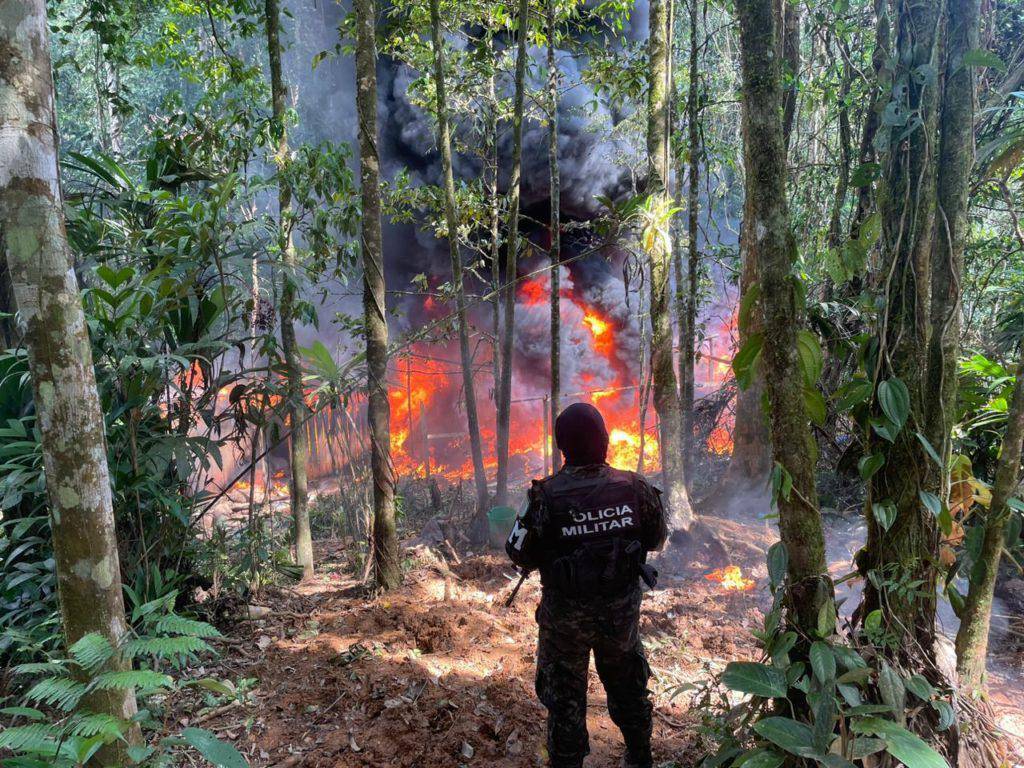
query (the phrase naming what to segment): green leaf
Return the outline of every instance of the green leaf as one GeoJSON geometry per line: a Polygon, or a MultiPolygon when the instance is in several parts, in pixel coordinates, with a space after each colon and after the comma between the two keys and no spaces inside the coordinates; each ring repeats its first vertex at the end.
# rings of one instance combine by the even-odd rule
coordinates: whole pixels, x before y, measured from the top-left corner
{"type": "Polygon", "coordinates": [[[856,733],[878,736],[886,742],[888,752],[908,768],[950,768],[946,760],[917,736],[896,723],[878,718],[869,718],[853,721],[852,728],[856,733]]]}
{"type": "Polygon", "coordinates": [[[899,674],[886,662],[882,661],[879,671],[878,680],[879,692],[884,703],[889,706],[894,714],[902,718],[906,705],[906,691],[904,683],[899,674]]]}
{"type": "Polygon", "coordinates": [[[894,377],[880,383],[878,390],[878,400],[883,411],[890,421],[900,430],[905,424],[910,412],[910,394],[905,384],[899,379],[894,377]]]}
{"type": "Polygon", "coordinates": [[[194,682],[194,684],[218,694],[222,695],[231,696],[235,695],[237,691],[229,682],[222,681],[212,678],[202,678],[194,682]]]}
{"type": "Polygon", "coordinates": [[[248,768],[248,763],[238,751],[231,745],[219,739],[209,731],[197,728],[187,728],[182,731],[181,736],[186,742],[194,748],[208,761],[218,768],[248,768]]]}
{"type": "Polygon", "coordinates": [[[108,640],[98,633],[90,633],[83,636],[68,649],[75,662],[87,672],[94,672],[109,661],[113,655],[114,651],[108,640]]]}
{"type": "Polygon", "coordinates": [[[849,670],[838,677],[836,682],[843,684],[862,682],[867,679],[873,674],[873,670],[867,666],[863,668],[857,668],[849,670]]]}
{"type": "Polygon", "coordinates": [[[768,573],[771,585],[776,588],[782,584],[785,578],[788,567],[788,552],[784,543],[780,541],[772,545],[768,551],[767,558],[767,563],[768,573]]]}
{"type": "Polygon", "coordinates": [[[897,518],[898,511],[894,502],[888,499],[878,503],[873,503],[871,508],[873,519],[884,531],[888,531],[897,518]]]}
{"type": "Polygon", "coordinates": [[[769,717],[755,723],[753,727],[756,732],[764,738],[788,752],[801,757],[814,757],[820,753],[814,746],[812,729],[805,724],[785,717],[769,717]]]}
{"type": "Polygon", "coordinates": [[[829,645],[822,641],[814,641],[810,648],[809,654],[812,670],[819,682],[823,683],[834,683],[836,676],[836,662],[835,657],[829,645]]]}
{"type": "Polygon", "coordinates": [[[746,755],[741,757],[733,764],[735,768],[778,768],[784,764],[785,760],[785,756],[771,749],[760,748],[750,752],[746,755]]]}
{"type": "Polygon", "coordinates": [[[891,443],[895,442],[895,438],[899,431],[899,427],[886,418],[882,417],[871,417],[870,422],[871,428],[881,437],[891,443]]]}
{"type": "Polygon", "coordinates": [[[905,682],[906,689],[923,701],[930,701],[932,697],[936,695],[936,691],[928,681],[921,674],[912,674],[905,682]]]}
{"type": "Polygon", "coordinates": [[[739,661],[729,663],[722,675],[722,683],[731,690],[766,698],[781,698],[786,696],[788,687],[784,673],[777,668],[756,662],[750,662],[739,661]]]}
{"type": "Polygon", "coordinates": [[[927,438],[919,432],[915,432],[915,434],[928,455],[937,466],[941,468],[943,467],[943,462],[927,438]]]}
{"type": "Polygon", "coordinates": [[[1006,65],[998,55],[991,51],[984,49],[973,49],[965,53],[962,59],[964,66],[986,67],[994,69],[1000,72],[1006,72],[1006,65]]]}
{"type": "Polygon", "coordinates": [[[939,716],[938,726],[940,731],[948,729],[954,724],[956,719],[954,709],[950,703],[942,699],[938,699],[930,702],[933,709],[935,709],[939,716]]]}
{"type": "Polygon", "coordinates": [[[855,378],[838,389],[835,396],[836,400],[836,408],[841,411],[847,411],[855,406],[868,400],[873,392],[873,386],[871,381],[865,378],[855,378]]]}
{"type": "Polygon", "coordinates": [[[750,336],[737,352],[732,361],[732,366],[739,388],[744,389],[749,387],[753,380],[756,369],[756,364],[762,349],[764,339],[762,334],[758,333],[750,336]]]}
{"type": "Polygon", "coordinates": [[[137,689],[148,690],[156,688],[170,687],[173,683],[172,679],[168,676],[152,670],[128,670],[102,673],[92,681],[91,687],[101,690],[120,689],[137,689]]]}
{"type": "Polygon", "coordinates": [[[866,162],[859,165],[852,171],[849,183],[855,187],[866,187],[879,177],[881,169],[881,165],[876,162],[866,162]]]}
{"type": "Polygon", "coordinates": [[[826,404],[823,395],[816,388],[810,387],[804,387],[804,401],[807,414],[812,423],[818,426],[823,426],[826,419],[826,404]]]}
{"type": "Polygon", "coordinates": [[[928,491],[921,490],[919,493],[919,497],[924,505],[936,518],[941,514],[943,505],[938,496],[928,491]]]}
{"type": "Polygon", "coordinates": [[[800,330],[797,335],[797,347],[800,363],[800,367],[804,377],[806,387],[814,387],[820,377],[823,366],[823,357],[820,345],[816,336],[808,330],[800,330]]]}
{"type": "Polygon", "coordinates": [[[862,457],[858,462],[858,471],[862,480],[867,481],[885,464],[885,457],[880,451],[867,456],[862,457]]]}
{"type": "Polygon", "coordinates": [[[835,631],[837,617],[835,604],[833,599],[829,598],[822,603],[817,618],[816,629],[818,638],[826,638],[831,636],[835,631]]]}

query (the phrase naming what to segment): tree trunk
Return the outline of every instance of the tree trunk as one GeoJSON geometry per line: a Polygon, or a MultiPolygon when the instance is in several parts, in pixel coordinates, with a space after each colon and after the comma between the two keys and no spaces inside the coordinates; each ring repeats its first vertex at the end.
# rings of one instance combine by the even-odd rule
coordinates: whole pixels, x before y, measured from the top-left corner
{"type": "Polygon", "coordinates": [[[508,505],[509,448],[515,307],[519,233],[519,215],[523,122],[526,80],[527,46],[529,27],[529,0],[520,0],[518,12],[518,39],[514,89],[512,127],[513,147],[508,199],[507,247],[503,299],[504,315],[503,320],[501,364],[502,368],[497,395],[496,453],[497,457],[496,486],[496,505],[508,505]]]}
{"type": "Polygon", "coordinates": [[[851,155],[851,131],[849,113],[850,108],[848,102],[853,76],[849,53],[845,50],[846,44],[841,38],[838,44],[845,54],[842,78],[838,94],[839,106],[839,133],[838,140],[840,157],[836,184],[827,237],[827,244],[830,249],[837,250],[842,244],[841,224],[849,183],[851,155]]]}
{"type": "MultiPolygon", "coordinates": [[[[955,417],[960,330],[960,300],[965,241],[968,227],[968,196],[975,155],[975,67],[964,65],[964,55],[978,48],[980,0],[947,0],[946,61],[939,129],[937,196],[937,218],[932,265],[930,335],[928,353],[926,387],[928,393],[925,434],[941,458],[950,454],[950,435],[955,417]]],[[[941,484],[945,490],[946,482],[942,477],[941,484]]]]}
{"type": "Polygon", "coordinates": [[[462,265],[458,242],[458,224],[445,79],[444,70],[445,65],[439,6],[439,0],[431,0],[430,5],[439,149],[441,154],[445,197],[445,213],[455,296],[461,365],[467,422],[470,439],[476,491],[476,525],[485,532],[488,495],[476,401],[472,354],[470,348],[462,265]]]}
{"type": "Polygon", "coordinates": [[[804,400],[804,377],[797,352],[797,334],[803,324],[792,267],[798,253],[790,222],[786,191],[786,156],[781,115],[782,94],[780,69],[775,56],[775,18],[770,0],[738,0],[737,5],[740,26],[745,179],[747,235],[754,240],[763,324],[762,373],[769,406],[772,459],[792,477],[792,493],[777,498],[780,536],[787,549],[789,582],[787,592],[789,619],[804,636],[814,636],[822,609],[832,599],[832,585],[827,571],[822,523],[817,507],[814,471],[815,452],[804,400]]]}
{"type": "Polygon", "coordinates": [[[550,223],[550,258],[551,268],[550,291],[550,422],[552,426],[552,434],[550,440],[550,452],[552,459],[552,471],[557,473],[561,464],[561,457],[553,437],[553,426],[560,410],[560,340],[561,336],[560,305],[560,185],[558,155],[559,96],[558,91],[559,74],[555,52],[557,30],[555,0],[546,0],[547,44],[549,129],[550,223]]]}
{"type": "MultiPolygon", "coordinates": [[[[889,11],[890,0],[874,0],[876,25],[875,30],[875,45],[872,57],[872,99],[865,112],[860,144],[859,159],[860,164],[873,162],[877,154],[875,146],[877,135],[881,120],[881,113],[889,99],[890,92],[881,81],[882,74],[888,63],[890,53],[891,37],[889,11]]],[[[850,233],[851,239],[857,239],[863,222],[868,218],[874,206],[873,193],[873,185],[866,184],[858,188],[856,207],[851,220],[850,233]]]]}
{"type": "MultiPolygon", "coordinates": [[[[116,648],[127,633],[104,431],[104,422],[95,380],[89,336],[65,233],[57,159],[57,135],[46,4],[41,0],[1,0],[0,5],[0,112],[3,116],[0,146],[0,250],[5,258],[27,348],[47,487],[57,582],[65,640],[68,647],[90,632],[102,635],[116,648]]],[[[83,704],[86,709],[125,720],[137,714],[134,692],[122,688],[93,692],[83,704]]],[[[104,764],[126,761],[121,741],[98,758],[104,764]]],[[[130,665],[116,653],[105,669],[126,670],[130,665]]]]}
{"type": "Polygon", "coordinates": [[[683,335],[681,340],[680,391],[683,419],[685,460],[689,468],[694,455],[693,434],[693,424],[695,389],[695,371],[700,262],[698,217],[700,170],[703,154],[699,122],[700,110],[699,102],[700,82],[698,47],[698,0],[690,0],[689,29],[689,84],[687,98],[688,158],[687,205],[688,258],[687,263],[683,327],[683,335]]]}
{"type": "Polygon", "coordinates": [[[799,89],[801,30],[801,3],[788,0],[781,0],[781,9],[783,24],[781,44],[786,80],[783,91],[783,126],[784,152],[788,155],[793,128],[795,124],[799,89]]]}
{"type": "MultiPolygon", "coordinates": [[[[485,126],[486,140],[485,182],[488,196],[490,235],[490,260],[493,297],[490,303],[492,316],[493,352],[492,359],[494,396],[497,395],[501,374],[501,334],[500,311],[502,296],[500,289],[501,283],[500,260],[500,225],[501,217],[498,178],[499,159],[498,154],[498,106],[495,85],[495,73],[493,67],[488,79],[488,107],[485,126]]],[[[492,67],[497,66],[492,39],[488,39],[488,50],[492,67]]]]}
{"type": "Polygon", "coordinates": [[[960,617],[960,625],[956,639],[957,667],[961,684],[970,691],[982,685],[986,668],[986,659],[993,595],[1004,544],[1004,528],[1012,512],[1006,501],[1016,492],[1020,479],[1021,459],[1024,440],[1024,357],[1016,370],[1016,382],[992,492],[992,500],[986,517],[983,542],[970,581],[969,589],[960,617]]]}
{"type": "Polygon", "coordinates": [[[355,0],[353,8],[356,16],[356,93],[359,133],[362,221],[361,244],[364,292],[363,302],[366,343],[368,407],[367,411],[371,453],[371,472],[373,480],[373,571],[375,583],[384,590],[399,586],[401,575],[395,520],[395,473],[390,450],[390,406],[387,387],[388,335],[381,227],[381,212],[377,120],[377,98],[374,0],[355,0]]]}
{"type": "MultiPolygon", "coordinates": [[[[651,320],[651,371],[653,379],[653,400],[660,422],[660,445],[663,480],[667,494],[670,525],[671,530],[688,531],[695,519],[686,486],[682,450],[682,426],[680,403],[674,364],[672,327],[668,288],[671,259],[670,248],[657,244],[648,252],[651,290],[650,316],[651,320]]],[[[669,23],[670,12],[665,0],[652,0],[649,11],[650,27],[648,46],[648,63],[649,71],[647,145],[649,169],[648,192],[661,205],[668,205],[667,188],[669,174],[668,93],[671,46],[669,23]]]]}
{"type": "MultiPolygon", "coordinates": [[[[308,439],[304,424],[309,414],[303,393],[301,361],[295,331],[294,319],[297,290],[295,276],[298,266],[291,231],[291,193],[285,182],[278,183],[279,224],[279,247],[283,264],[280,306],[281,339],[287,378],[287,401],[286,411],[290,427],[291,503],[294,530],[296,563],[303,568],[303,578],[312,578],[314,567],[308,505],[308,488],[307,467],[309,450],[308,439]]],[[[276,161],[280,169],[289,161],[286,111],[287,89],[282,77],[279,0],[265,0],[265,18],[271,81],[272,112],[276,137],[276,161]]]]}
{"type": "MultiPolygon", "coordinates": [[[[925,424],[925,404],[933,395],[924,389],[925,353],[928,340],[930,261],[935,202],[934,163],[936,94],[935,78],[915,78],[914,73],[935,69],[940,4],[901,0],[898,9],[895,81],[908,83],[898,107],[904,115],[920,115],[921,122],[906,135],[907,126],[900,125],[890,128],[888,158],[884,175],[885,194],[881,200],[883,269],[888,273],[886,302],[880,331],[876,383],[898,378],[908,389],[910,402],[906,424],[890,442],[874,436],[870,448],[885,457],[885,463],[871,479],[868,506],[868,537],[858,565],[868,578],[865,584],[862,616],[884,605],[883,627],[899,638],[903,658],[913,664],[932,652],[935,630],[938,533],[934,517],[923,505],[919,493],[924,489],[930,462],[916,433],[925,424]],[[896,514],[887,530],[880,523],[872,505],[890,505],[896,514]],[[919,589],[909,591],[886,586],[918,581],[919,589]]],[[[880,408],[876,408],[875,419],[885,418],[880,408]]]]}

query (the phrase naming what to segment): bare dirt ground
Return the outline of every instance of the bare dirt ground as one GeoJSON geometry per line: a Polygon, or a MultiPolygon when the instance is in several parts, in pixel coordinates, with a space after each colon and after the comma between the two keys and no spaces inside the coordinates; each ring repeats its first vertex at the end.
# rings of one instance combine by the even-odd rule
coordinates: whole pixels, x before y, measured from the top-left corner
{"type": "MultiPolygon", "coordinates": [[[[502,554],[477,554],[446,560],[425,547],[410,550],[404,586],[386,595],[371,595],[343,569],[339,543],[322,543],[317,561],[324,564],[315,580],[267,596],[267,617],[235,625],[222,643],[222,657],[207,673],[230,679],[256,678],[257,682],[247,700],[181,716],[183,724],[198,723],[233,741],[254,767],[353,768],[366,766],[522,768],[545,765],[544,712],[533,692],[536,629],[533,616],[540,592],[536,577],[527,582],[511,609],[503,605],[514,584],[514,573],[502,554]]],[[[656,705],[654,744],[656,761],[685,768],[696,765],[705,751],[698,713],[690,709],[690,693],[677,693],[679,686],[709,677],[730,660],[757,657],[751,630],[761,626],[767,593],[762,553],[771,542],[770,534],[737,525],[730,554],[757,583],[750,591],[727,591],[691,568],[688,576],[673,568],[671,552],[664,558],[663,571],[670,571],[662,588],[644,596],[642,627],[653,673],[651,687],[656,705]]],[[[607,714],[604,693],[592,668],[588,717],[592,751],[587,768],[618,767],[622,750],[619,735],[607,714]]],[[[998,713],[1022,724],[1022,701],[1013,695],[996,697],[998,713]]]]}

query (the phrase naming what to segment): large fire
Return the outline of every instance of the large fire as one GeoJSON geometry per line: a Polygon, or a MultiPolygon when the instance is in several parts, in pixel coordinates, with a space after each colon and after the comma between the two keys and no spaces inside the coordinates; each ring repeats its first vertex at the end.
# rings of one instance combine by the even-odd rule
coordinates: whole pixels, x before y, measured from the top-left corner
{"type": "Polygon", "coordinates": [[[755,581],[751,579],[744,577],[739,566],[731,565],[722,568],[716,569],[705,575],[705,579],[719,583],[724,591],[746,591],[752,589],[755,585],[755,581]]]}
{"type": "MultiPolygon", "coordinates": [[[[653,404],[641,409],[641,353],[635,311],[601,294],[592,283],[588,291],[578,290],[568,270],[563,268],[559,294],[562,322],[562,407],[578,400],[599,406],[609,430],[609,463],[618,468],[654,473],[660,467],[659,424],[653,404]]],[[[472,479],[474,472],[464,405],[463,379],[457,342],[448,337],[413,344],[392,358],[389,366],[390,450],[399,477],[442,477],[452,482],[472,479]]],[[[515,348],[520,360],[515,371],[509,448],[511,481],[514,486],[550,470],[553,439],[547,373],[550,284],[547,272],[522,282],[517,289],[517,327],[528,328],[529,340],[515,348]]],[[[360,394],[312,416],[303,427],[311,445],[309,473],[313,479],[339,473],[351,462],[365,462],[370,440],[365,431],[365,396],[360,394]]],[[[494,481],[496,437],[492,348],[488,335],[476,330],[473,338],[474,379],[484,464],[489,483],[494,481]]],[[[734,346],[734,319],[709,322],[705,345],[701,348],[695,380],[698,398],[715,391],[730,374],[729,363],[734,346]]],[[[287,448],[277,449],[273,467],[260,465],[253,478],[259,489],[288,494],[287,477],[278,469],[287,464],[287,448]]],[[[731,421],[726,417],[708,435],[705,447],[714,454],[732,453],[731,421]]],[[[438,318],[450,309],[429,295],[420,309],[425,317],[438,318]]],[[[202,373],[196,369],[183,374],[181,385],[194,385],[202,373]]]]}

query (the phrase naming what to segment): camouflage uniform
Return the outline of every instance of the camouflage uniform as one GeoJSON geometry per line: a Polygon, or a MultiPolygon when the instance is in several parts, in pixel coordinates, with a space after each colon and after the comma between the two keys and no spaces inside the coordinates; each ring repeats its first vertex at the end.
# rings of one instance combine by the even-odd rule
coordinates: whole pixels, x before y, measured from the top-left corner
{"type": "Polygon", "coordinates": [[[579,768],[589,751],[586,717],[589,655],[593,649],[597,671],[607,694],[609,715],[622,732],[627,748],[627,766],[650,767],[651,707],[647,685],[650,673],[640,640],[638,624],[641,594],[637,569],[623,564],[623,579],[607,578],[614,562],[642,564],[648,551],[659,549],[668,533],[659,493],[640,476],[599,465],[568,466],[554,476],[533,483],[525,512],[517,521],[505,550],[519,567],[541,570],[543,597],[535,615],[539,626],[536,686],[537,695],[548,711],[547,742],[552,768],[579,768]],[[581,576],[582,588],[569,588],[559,574],[574,567],[559,568],[560,561],[572,560],[583,543],[601,547],[597,581],[581,576]],[[629,509],[616,518],[612,510],[629,509]]]}

